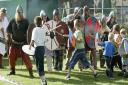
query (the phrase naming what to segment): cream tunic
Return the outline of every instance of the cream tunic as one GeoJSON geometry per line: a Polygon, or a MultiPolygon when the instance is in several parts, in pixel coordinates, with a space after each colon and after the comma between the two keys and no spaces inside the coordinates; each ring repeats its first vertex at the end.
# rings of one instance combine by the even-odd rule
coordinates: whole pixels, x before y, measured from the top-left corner
{"type": "MultiPolygon", "coordinates": [[[[4,44],[0,42],[0,54],[4,55],[6,51],[5,50],[5,44],[4,44]]],[[[0,22],[0,37],[3,38],[4,38],[3,34],[1,30],[3,27],[4,29],[2,22],[0,22]]]]}

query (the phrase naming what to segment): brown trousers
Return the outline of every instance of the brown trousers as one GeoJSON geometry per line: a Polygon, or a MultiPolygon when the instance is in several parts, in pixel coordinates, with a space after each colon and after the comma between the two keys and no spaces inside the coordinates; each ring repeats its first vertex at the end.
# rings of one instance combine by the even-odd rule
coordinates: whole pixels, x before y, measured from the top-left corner
{"type": "Polygon", "coordinates": [[[16,62],[18,57],[21,57],[23,60],[28,70],[32,70],[32,64],[30,59],[28,55],[23,52],[21,48],[10,47],[9,52],[9,59],[10,69],[15,69],[16,62]]]}
{"type": "Polygon", "coordinates": [[[94,69],[97,69],[97,65],[96,54],[96,49],[94,48],[91,49],[90,57],[91,63],[94,67],[94,69]]]}

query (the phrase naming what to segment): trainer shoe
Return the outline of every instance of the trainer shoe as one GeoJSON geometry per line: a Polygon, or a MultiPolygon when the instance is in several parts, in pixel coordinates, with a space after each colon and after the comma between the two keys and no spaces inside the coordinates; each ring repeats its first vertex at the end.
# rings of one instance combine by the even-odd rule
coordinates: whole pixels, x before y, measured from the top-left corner
{"type": "Polygon", "coordinates": [[[66,78],[66,80],[70,80],[71,76],[70,78],[70,75],[67,75],[66,78]]]}
{"type": "Polygon", "coordinates": [[[6,75],[15,75],[15,71],[12,71],[8,74],[6,75]]]}
{"type": "Polygon", "coordinates": [[[97,75],[97,73],[92,75],[94,75],[94,78],[97,78],[98,73],[97,75]]]}
{"type": "Polygon", "coordinates": [[[110,80],[113,80],[115,78],[113,77],[109,77],[110,80]]]}
{"type": "Polygon", "coordinates": [[[47,80],[43,81],[42,80],[41,85],[47,85],[47,81],[45,81],[47,80]]]}

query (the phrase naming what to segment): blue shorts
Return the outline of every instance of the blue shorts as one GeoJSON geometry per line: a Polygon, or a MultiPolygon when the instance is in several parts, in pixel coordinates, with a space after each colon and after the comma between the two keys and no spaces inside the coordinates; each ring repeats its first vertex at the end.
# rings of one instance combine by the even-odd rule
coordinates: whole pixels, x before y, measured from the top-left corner
{"type": "Polygon", "coordinates": [[[75,49],[73,54],[72,57],[72,58],[69,64],[69,68],[74,68],[75,64],[80,60],[83,66],[87,68],[88,66],[89,68],[90,64],[87,59],[86,57],[85,48],[81,49],[75,49]]]}

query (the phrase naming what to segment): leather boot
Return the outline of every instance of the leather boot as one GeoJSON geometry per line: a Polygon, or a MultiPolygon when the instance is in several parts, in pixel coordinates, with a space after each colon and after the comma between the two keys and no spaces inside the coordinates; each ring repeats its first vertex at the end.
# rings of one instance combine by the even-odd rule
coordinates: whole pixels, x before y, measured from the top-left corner
{"type": "Polygon", "coordinates": [[[9,74],[7,75],[15,75],[15,69],[13,68],[11,68],[11,70],[9,74]]]}
{"type": "Polygon", "coordinates": [[[30,78],[34,78],[33,73],[33,72],[30,68],[29,73],[30,78]]]}

